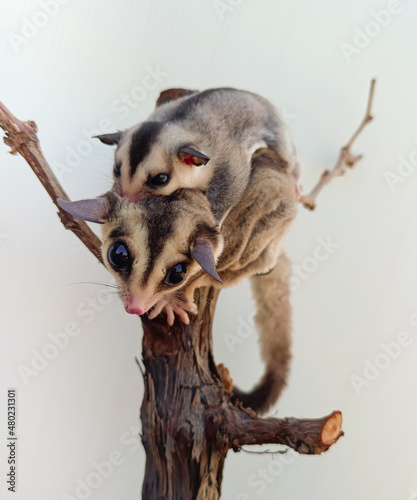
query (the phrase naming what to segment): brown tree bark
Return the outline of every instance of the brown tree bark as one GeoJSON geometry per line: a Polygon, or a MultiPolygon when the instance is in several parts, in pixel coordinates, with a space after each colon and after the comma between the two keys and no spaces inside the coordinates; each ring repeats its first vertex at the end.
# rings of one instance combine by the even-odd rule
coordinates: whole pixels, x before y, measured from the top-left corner
{"type": "Polygon", "coordinates": [[[191,320],[188,326],[177,322],[170,328],[164,320],[142,320],[144,332],[143,349],[145,392],[141,410],[143,431],[142,440],[147,456],[145,477],[142,493],[143,500],[181,499],[214,500],[220,498],[224,461],[229,450],[239,451],[242,445],[274,443],[286,445],[303,454],[319,454],[327,450],[342,434],[340,412],[335,412],[323,419],[313,420],[258,418],[254,412],[231,402],[232,393],[225,389],[215,364],[212,352],[212,324],[218,292],[213,289],[199,289],[199,311],[197,317],[191,320]]]}
{"type": "Polygon", "coordinates": [[[214,416],[222,413],[229,402],[214,363],[211,348],[211,330],[217,294],[213,289],[201,289],[199,312],[196,318],[191,320],[188,326],[176,321],[171,329],[163,319],[159,321],[143,319],[143,352],[145,391],[141,412],[143,431],[142,440],[147,457],[142,499],[216,499],[220,497],[220,493],[223,465],[228,448],[216,426],[214,416]]]}
{"type": "MultiPolygon", "coordinates": [[[[341,412],[335,412],[321,419],[294,419],[258,418],[254,412],[241,406],[226,387],[217,371],[212,352],[212,324],[218,292],[211,288],[203,288],[198,291],[199,314],[191,319],[189,326],[177,321],[170,328],[162,318],[151,320],[143,318],[143,353],[145,393],[141,410],[141,416],[143,428],[142,439],[146,454],[146,468],[142,498],[148,500],[176,499],[189,500],[215,500],[220,498],[224,461],[229,450],[239,451],[243,445],[272,443],[283,444],[305,454],[319,454],[325,451],[343,435],[341,428],[341,412]]],[[[33,169],[55,204],[57,197],[68,199],[41,152],[34,122],[21,122],[0,102],[0,125],[6,132],[5,142],[11,147],[13,153],[22,155],[33,169]]],[[[61,220],[90,250],[96,258],[101,260],[99,240],[84,222],[75,219],[58,208],[61,220]]]]}

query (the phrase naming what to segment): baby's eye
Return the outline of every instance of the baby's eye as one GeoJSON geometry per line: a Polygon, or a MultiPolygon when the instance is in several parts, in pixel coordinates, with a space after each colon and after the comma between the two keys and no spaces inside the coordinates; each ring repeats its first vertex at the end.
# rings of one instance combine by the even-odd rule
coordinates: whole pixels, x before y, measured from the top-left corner
{"type": "Polygon", "coordinates": [[[161,173],[152,178],[150,181],[151,186],[157,187],[161,187],[166,185],[169,181],[170,180],[170,176],[167,174],[161,173]]]}
{"type": "Polygon", "coordinates": [[[117,241],[109,248],[107,256],[110,264],[116,272],[127,272],[130,268],[132,264],[132,259],[129,253],[127,246],[121,241],[117,241]]]}
{"type": "Polygon", "coordinates": [[[185,278],[187,274],[187,266],[185,262],[183,262],[176,265],[168,271],[165,280],[168,284],[173,285],[177,285],[182,282],[185,278]]]}
{"type": "Polygon", "coordinates": [[[115,177],[118,178],[120,177],[121,173],[121,163],[116,163],[114,167],[114,171],[113,172],[115,177]]]}

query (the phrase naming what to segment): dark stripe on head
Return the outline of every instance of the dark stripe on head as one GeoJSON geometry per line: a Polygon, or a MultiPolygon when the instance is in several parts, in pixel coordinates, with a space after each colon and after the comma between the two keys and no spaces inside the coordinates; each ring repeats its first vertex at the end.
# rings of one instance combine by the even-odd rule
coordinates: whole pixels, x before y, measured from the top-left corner
{"type": "Polygon", "coordinates": [[[139,164],[144,160],[149,153],[153,144],[154,145],[163,126],[163,122],[144,122],[140,127],[140,128],[133,133],[130,148],[130,167],[131,165],[130,174],[132,178],[135,173],[139,164]]]}
{"type": "Polygon", "coordinates": [[[112,230],[109,236],[110,238],[115,239],[121,238],[126,236],[126,230],[123,225],[120,225],[112,230]]]}
{"type": "Polygon", "coordinates": [[[154,264],[164,249],[166,241],[171,235],[175,226],[176,215],[177,211],[173,202],[170,202],[168,197],[161,196],[150,198],[146,204],[149,209],[146,219],[146,224],[148,228],[148,253],[149,257],[146,269],[143,276],[143,282],[146,283],[150,276],[154,268],[154,264]]]}

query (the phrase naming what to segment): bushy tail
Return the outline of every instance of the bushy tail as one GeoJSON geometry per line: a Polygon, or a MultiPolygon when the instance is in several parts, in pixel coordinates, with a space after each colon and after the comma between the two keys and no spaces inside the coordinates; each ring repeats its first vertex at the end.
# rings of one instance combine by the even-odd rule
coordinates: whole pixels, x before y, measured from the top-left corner
{"type": "Polygon", "coordinates": [[[244,407],[249,407],[259,413],[264,413],[276,402],[286,384],[291,356],[291,307],[289,301],[289,278],[291,270],[289,259],[282,253],[277,265],[268,275],[258,275],[251,277],[252,290],[257,306],[255,321],[258,331],[261,354],[262,358],[265,363],[265,373],[260,381],[251,392],[245,393],[234,386],[233,392],[238,400],[242,402],[244,407]]]}

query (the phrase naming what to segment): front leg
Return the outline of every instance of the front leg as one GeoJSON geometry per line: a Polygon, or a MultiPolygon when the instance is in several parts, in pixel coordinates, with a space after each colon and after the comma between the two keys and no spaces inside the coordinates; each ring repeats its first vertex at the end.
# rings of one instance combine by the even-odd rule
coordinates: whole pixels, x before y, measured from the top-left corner
{"type": "Polygon", "coordinates": [[[175,318],[176,314],[184,324],[189,324],[189,318],[188,313],[197,314],[197,307],[194,302],[188,301],[189,302],[184,302],[174,295],[168,295],[158,301],[148,314],[149,319],[153,319],[157,317],[165,309],[167,317],[167,323],[171,326],[173,325],[175,318]]]}

